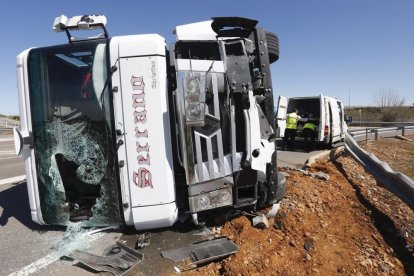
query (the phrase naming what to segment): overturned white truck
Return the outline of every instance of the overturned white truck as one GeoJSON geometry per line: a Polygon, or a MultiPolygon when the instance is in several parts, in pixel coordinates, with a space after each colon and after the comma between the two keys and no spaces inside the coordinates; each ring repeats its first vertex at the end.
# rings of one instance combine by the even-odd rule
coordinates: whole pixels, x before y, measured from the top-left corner
{"type": "Polygon", "coordinates": [[[264,207],[279,201],[284,193],[284,178],[277,173],[276,160],[274,109],[270,64],[279,58],[278,40],[275,35],[255,26],[257,21],[243,18],[225,17],[175,27],[176,42],[167,48],[163,36],[151,34],[109,37],[105,27],[107,19],[103,16],[59,16],[54,23],[53,30],[67,33],[69,44],[29,49],[17,56],[17,67],[21,122],[20,128],[15,130],[16,152],[24,157],[32,220],[40,224],[68,225],[75,222],[84,226],[133,225],[137,230],[170,226],[177,221],[179,212],[191,214],[194,222],[199,223],[205,215],[220,208],[264,207]],[[73,30],[103,29],[100,36],[79,39],[72,37],[73,30]]]}

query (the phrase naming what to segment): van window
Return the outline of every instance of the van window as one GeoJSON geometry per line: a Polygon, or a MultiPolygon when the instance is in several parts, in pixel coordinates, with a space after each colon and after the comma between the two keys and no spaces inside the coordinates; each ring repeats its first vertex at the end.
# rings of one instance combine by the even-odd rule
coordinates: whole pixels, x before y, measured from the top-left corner
{"type": "Polygon", "coordinates": [[[297,108],[300,116],[304,116],[308,114],[313,114],[313,115],[315,119],[319,119],[320,117],[320,99],[318,98],[304,98],[302,99],[289,99],[288,110],[288,112],[292,112],[295,108],[297,108]]]}

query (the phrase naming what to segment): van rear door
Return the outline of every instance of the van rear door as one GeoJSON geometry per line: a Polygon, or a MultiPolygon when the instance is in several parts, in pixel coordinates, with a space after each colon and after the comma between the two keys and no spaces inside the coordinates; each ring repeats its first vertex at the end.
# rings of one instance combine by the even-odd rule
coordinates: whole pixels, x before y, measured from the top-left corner
{"type": "Polygon", "coordinates": [[[340,106],[338,105],[338,101],[334,99],[329,99],[331,112],[331,122],[330,126],[331,128],[331,140],[333,144],[341,139],[341,127],[340,110],[340,106]]]}
{"type": "Polygon", "coordinates": [[[344,118],[344,114],[343,105],[341,101],[337,101],[338,110],[339,110],[340,128],[341,131],[340,132],[341,138],[343,138],[345,137],[345,133],[347,130],[347,126],[344,118]]]}
{"type": "Polygon", "coordinates": [[[328,112],[326,107],[327,103],[325,103],[325,99],[323,95],[321,93],[319,96],[320,102],[319,100],[320,105],[320,109],[319,124],[317,131],[318,131],[318,142],[323,142],[325,135],[324,137],[325,126],[327,123],[328,117],[327,119],[327,114],[328,112]]]}
{"type": "Polygon", "coordinates": [[[278,103],[278,107],[276,115],[277,120],[276,121],[277,126],[276,137],[283,137],[286,126],[286,120],[284,120],[286,116],[287,112],[288,98],[281,96],[279,96],[278,103]]]}

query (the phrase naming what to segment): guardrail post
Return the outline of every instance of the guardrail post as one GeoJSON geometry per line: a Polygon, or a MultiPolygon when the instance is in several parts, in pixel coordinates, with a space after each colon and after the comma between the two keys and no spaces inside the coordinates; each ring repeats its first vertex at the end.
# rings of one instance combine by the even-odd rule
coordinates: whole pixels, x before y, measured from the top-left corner
{"type": "Polygon", "coordinates": [[[379,138],[379,134],[378,130],[374,129],[370,131],[373,132],[375,135],[375,140],[378,140],[379,138]]]}
{"type": "Polygon", "coordinates": [[[368,129],[367,127],[365,132],[366,136],[366,141],[365,141],[367,144],[368,140],[368,129]]]}
{"type": "Polygon", "coordinates": [[[405,126],[403,126],[401,127],[402,131],[402,136],[405,136],[405,126]]]}

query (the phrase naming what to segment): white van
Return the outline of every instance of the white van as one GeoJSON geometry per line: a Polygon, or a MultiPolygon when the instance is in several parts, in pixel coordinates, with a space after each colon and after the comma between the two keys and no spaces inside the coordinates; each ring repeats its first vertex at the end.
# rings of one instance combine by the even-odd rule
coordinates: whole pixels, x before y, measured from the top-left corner
{"type": "MultiPolygon", "coordinates": [[[[319,96],[287,98],[279,95],[277,114],[276,115],[278,128],[276,133],[277,137],[283,137],[286,126],[286,121],[281,119],[286,117],[286,114],[291,112],[296,108],[299,110],[298,114],[303,117],[307,114],[313,114],[313,117],[309,121],[314,123],[317,127],[317,134],[316,143],[332,146],[335,143],[343,141],[347,129],[346,120],[344,116],[344,109],[343,104],[340,100],[320,94],[319,96]]],[[[299,121],[298,126],[297,139],[300,139],[304,123],[299,121]]]]}

